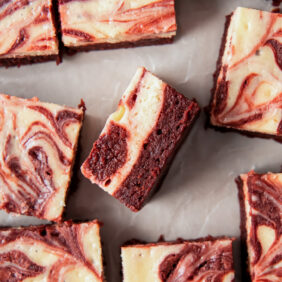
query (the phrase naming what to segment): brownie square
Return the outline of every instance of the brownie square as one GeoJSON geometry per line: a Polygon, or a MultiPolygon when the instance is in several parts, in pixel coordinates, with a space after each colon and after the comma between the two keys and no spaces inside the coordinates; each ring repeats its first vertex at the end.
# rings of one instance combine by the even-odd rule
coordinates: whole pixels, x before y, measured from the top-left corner
{"type": "Polygon", "coordinates": [[[214,238],[210,237],[194,241],[185,241],[167,242],[144,244],[126,245],[121,248],[121,252],[123,273],[123,282],[161,282],[165,281],[169,282],[176,281],[217,281],[228,282],[235,281],[234,276],[232,248],[233,239],[229,238],[214,238]]]}
{"type": "Polygon", "coordinates": [[[44,219],[56,221],[60,221],[65,204],[65,198],[71,177],[73,162],[74,162],[78,139],[83,117],[83,110],[47,103],[40,102],[37,98],[29,99],[23,99],[11,96],[0,94],[0,152],[1,156],[0,165],[0,208],[8,212],[34,216],[44,219]]]}
{"type": "Polygon", "coordinates": [[[145,69],[141,67],[137,71],[125,93],[119,103],[117,111],[110,115],[99,138],[94,144],[91,152],[81,168],[82,173],[86,177],[123,203],[133,211],[140,210],[153,192],[159,185],[178,147],[191,128],[199,113],[199,107],[197,103],[188,99],[145,69]]]}
{"type": "Polygon", "coordinates": [[[282,246],[282,229],[281,225],[282,213],[282,173],[276,173],[258,174],[252,171],[247,174],[240,175],[237,180],[241,210],[241,217],[242,247],[243,251],[247,249],[248,255],[248,268],[252,281],[281,281],[282,246]]]}
{"type": "Polygon", "coordinates": [[[52,281],[104,281],[102,254],[100,235],[100,224],[97,220],[85,223],[79,223],[66,222],[62,224],[29,227],[0,229],[0,258],[0,281],[52,281]]]}
{"type": "Polygon", "coordinates": [[[59,50],[54,21],[53,9],[51,0],[39,0],[31,1],[12,0],[10,1],[0,1],[0,66],[11,66],[45,61],[58,59],[59,50]]]}
{"type": "Polygon", "coordinates": [[[66,0],[59,0],[59,9],[63,44],[69,49],[81,50],[102,49],[125,47],[132,47],[140,45],[146,45],[167,43],[171,42],[176,33],[176,22],[175,15],[174,0],[147,0],[143,1],[135,0],[123,0],[125,1],[115,0],[111,1],[105,0],[88,0],[84,1],[66,0]]]}
{"type": "Polygon", "coordinates": [[[282,21],[282,15],[251,9],[238,7],[233,14],[227,18],[226,29],[218,65],[218,69],[215,75],[215,84],[210,109],[210,118],[211,124],[217,127],[223,127],[259,135],[274,136],[282,136],[282,109],[281,105],[282,99],[282,41],[281,37],[282,21]]]}

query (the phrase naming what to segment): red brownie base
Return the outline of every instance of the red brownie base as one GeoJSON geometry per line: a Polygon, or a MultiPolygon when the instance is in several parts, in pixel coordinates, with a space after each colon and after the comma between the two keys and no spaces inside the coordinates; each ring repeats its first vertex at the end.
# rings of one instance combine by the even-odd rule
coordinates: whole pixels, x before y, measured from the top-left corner
{"type": "Polygon", "coordinates": [[[69,47],[65,46],[64,49],[66,54],[71,55],[81,51],[103,50],[117,49],[124,48],[140,47],[154,45],[161,45],[173,43],[174,38],[156,38],[152,39],[144,39],[136,41],[130,42],[129,41],[117,43],[101,43],[93,44],[85,46],[73,47],[69,47]]]}
{"type": "Polygon", "coordinates": [[[178,149],[188,134],[199,115],[200,109],[197,103],[188,99],[169,86],[167,87],[164,100],[164,104],[155,128],[144,143],[142,151],[137,162],[129,175],[118,190],[113,195],[133,211],[139,211],[156,191],[159,189],[162,182],[178,149]],[[174,129],[173,133],[171,130],[174,129]]]}
{"type": "Polygon", "coordinates": [[[24,57],[6,58],[0,58],[0,66],[8,67],[12,67],[15,66],[20,67],[21,65],[25,65],[29,64],[47,62],[56,60],[57,65],[58,64],[62,61],[61,60],[60,56],[56,55],[49,55],[47,56],[28,56],[24,57]]]}

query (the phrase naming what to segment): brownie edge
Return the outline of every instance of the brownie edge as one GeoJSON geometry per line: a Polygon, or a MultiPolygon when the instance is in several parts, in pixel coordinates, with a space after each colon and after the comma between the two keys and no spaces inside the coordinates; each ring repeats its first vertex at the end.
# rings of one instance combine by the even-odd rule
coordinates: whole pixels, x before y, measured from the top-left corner
{"type": "Polygon", "coordinates": [[[0,66],[9,67],[17,66],[18,67],[22,65],[25,65],[37,63],[41,63],[51,61],[56,61],[58,65],[59,64],[61,60],[59,55],[55,54],[53,55],[33,56],[18,57],[8,58],[0,58],[0,66]]]}
{"type": "Polygon", "coordinates": [[[200,108],[195,100],[190,100],[143,67],[139,67],[120,101],[117,110],[109,116],[99,138],[94,143],[91,151],[81,168],[83,175],[91,181],[119,200],[134,212],[139,211],[150,197],[159,187],[179,146],[188,134],[199,114],[200,108]]]}
{"type": "Polygon", "coordinates": [[[165,92],[164,104],[155,127],[144,143],[142,153],[141,151],[138,160],[130,174],[115,193],[114,196],[126,205],[130,209],[135,212],[139,211],[156,191],[159,189],[168,171],[173,159],[182,143],[188,135],[199,115],[200,109],[196,101],[190,101],[168,85],[165,92]]]}
{"type": "Polygon", "coordinates": [[[66,54],[71,55],[81,51],[85,51],[86,52],[94,50],[102,50],[119,49],[123,48],[142,47],[154,45],[160,45],[169,44],[173,43],[174,39],[175,36],[174,36],[170,38],[159,38],[147,39],[143,39],[136,41],[129,41],[117,43],[96,43],[83,46],[79,46],[75,47],[64,46],[64,50],[66,54]]]}

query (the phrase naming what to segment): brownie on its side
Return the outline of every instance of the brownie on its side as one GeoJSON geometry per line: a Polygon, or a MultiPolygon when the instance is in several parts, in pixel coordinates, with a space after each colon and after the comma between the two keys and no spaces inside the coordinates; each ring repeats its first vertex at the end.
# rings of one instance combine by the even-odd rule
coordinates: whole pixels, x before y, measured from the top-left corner
{"type": "Polygon", "coordinates": [[[0,163],[0,208],[10,212],[34,216],[44,219],[55,221],[60,221],[65,204],[65,196],[69,185],[78,139],[83,117],[83,110],[66,107],[53,104],[40,102],[37,98],[29,99],[23,99],[11,96],[0,94],[0,152],[1,156],[0,163]]]}
{"type": "Polygon", "coordinates": [[[22,281],[66,281],[77,281],[81,282],[94,281],[104,281],[104,277],[100,236],[100,225],[98,221],[77,224],[70,222],[66,222],[62,224],[30,227],[0,229],[0,281],[11,281],[15,282],[22,281]]]}
{"type": "Polygon", "coordinates": [[[126,245],[121,248],[121,252],[123,273],[123,282],[163,282],[186,281],[216,281],[229,282],[234,281],[233,259],[232,250],[232,243],[233,239],[226,238],[218,239],[210,237],[208,238],[192,241],[167,242],[146,244],[126,245]]]}
{"type": "Polygon", "coordinates": [[[54,60],[59,58],[59,54],[58,41],[56,35],[56,31],[54,23],[53,9],[51,0],[37,0],[31,1],[12,0],[8,1],[0,1],[0,66],[10,66],[54,60]]]}
{"type": "Polygon", "coordinates": [[[281,281],[282,261],[282,227],[281,223],[282,215],[282,173],[277,173],[257,174],[252,171],[250,173],[241,175],[237,180],[241,210],[241,228],[243,245],[243,249],[247,248],[248,254],[248,268],[252,281],[270,281],[275,282],[281,281]]]}
{"type": "Polygon", "coordinates": [[[83,175],[118,199],[133,211],[137,211],[141,209],[147,199],[158,186],[180,143],[191,128],[199,112],[199,106],[195,101],[191,101],[152,74],[144,68],[139,68],[119,103],[118,110],[109,117],[99,138],[94,144],[91,152],[81,168],[83,175]]]}
{"type": "Polygon", "coordinates": [[[126,0],[122,1],[118,0],[107,1],[103,0],[87,0],[83,1],[67,0],[59,0],[59,9],[62,32],[62,36],[63,44],[69,49],[80,50],[103,49],[126,47],[132,47],[141,45],[162,44],[171,42],[176,33],[176,22],[175,15],[174,0],[126,0]]]}
{"type": "Polygon", "coordinates": [[[215,86],[213,91],[213,95],[210,107],[210,118],[211,124],[218,127],[222,127],[254,133],[258,135],[273,136],[282,136],[282,39],[281,35],[282,23],[282,15],[279,14],[244,8],[237,8],[234,12],[228,19],[226,26],[225,36],[220,56],[221,56],[217,72],[215,75],[215,86]]]}

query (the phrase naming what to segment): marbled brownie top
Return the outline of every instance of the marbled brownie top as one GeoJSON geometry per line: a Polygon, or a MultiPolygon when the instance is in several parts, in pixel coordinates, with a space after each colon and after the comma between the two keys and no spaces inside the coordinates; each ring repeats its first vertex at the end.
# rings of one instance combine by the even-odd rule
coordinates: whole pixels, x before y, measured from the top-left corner
{"type": "Polygon", "coordinates": [[[73,47],[80,46],[103,43],[118,43],[128,41],[136,41],[144,39],[148,39],[157,37],[164,38],[170,38],[174,36],[176,32],[176,24],[174,4],[174,0],[113,0],[109,1],[101,0],[59,0],[59,8],[62,30],[62,37],[64,44],[69,47],[73,47]]]}
{"type": "Polygon", "coordinates": [[[252,280],[253,281],[257,281],[276,282],[281,281],[282,269],[282,226],[281,222],[282,216],[282,173],[276,174],[272,173],[264,174],[258,174],[251,172],[248,174],[241,175],[242,185],[239,189],[243,189],[244,199],[245,221],[246,236],[249,258],[249,268],[252,280]]]}
{"type": "Polygon", "coordinates": [[[36,56],[41,56],[54,55],[58,54],[58,42],[56,36],[56,32],[52,16],[52,4],[51,0],[4,0],[0,2],[0,58],[6,58],[36,56]]]}
{"type": "Polygon", "coordinates": [[[237,8],[231,16],[226,38],[225,46],[218,77],[216,83],[216,87],[212,103],[211,116],[211,122],[213,125],[226,127],[272,135],[282,135],[282,15],[279,14],[244,8],[237,8]]]}
{"type": "Polygon", "coordinates": [[[71,171],[83,117],[83,110],[52,104],[39,102],[37,98],[27,100],[19,98],[1,94],[0,99],[0,207],[7,211],[27,215],[31,215],[50,220],[60,220],[65,204],[65,197],[71,175],[71,171]]]}
{"type": "Polygon", "coordinates": [[[196,282],[205,281],[220,281],[229,282],[234,281],[234,276],[232,250],[232,239],[213,239],[213,240],[189,242],[189,241],[170,243],[142,244],[122,247],[121,251],[124,282],[181,282],[192,281],[196,282]]]}
{"type": "Polygon", "coordinates": [[[88,281],[99,282],[103,281],[103,269],[101,245],[99,231],[100,227],[97,221],[79,224],[68,223],[57,225],[34,227],[5,229],[0,231],[0,281],[18,282],[19,281],[33,281],[58,282],[56,281],[73,282],[75,281],[84,282],[88,281]]]}

